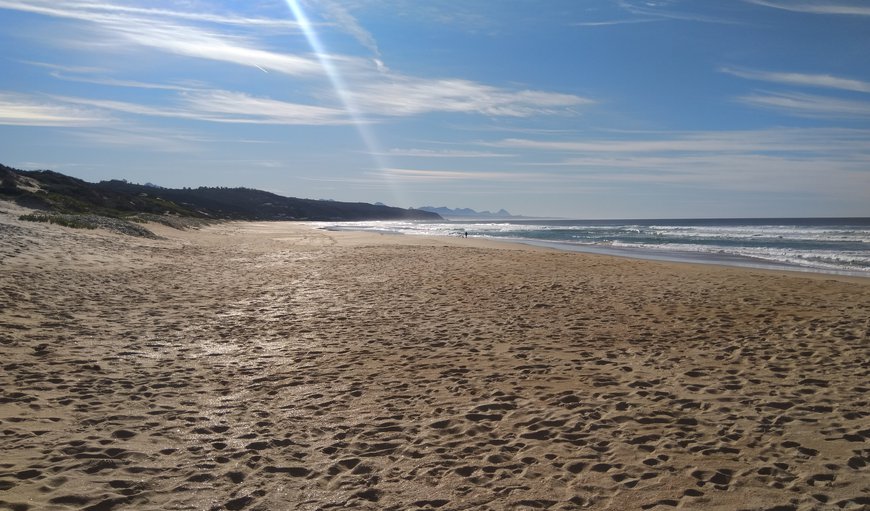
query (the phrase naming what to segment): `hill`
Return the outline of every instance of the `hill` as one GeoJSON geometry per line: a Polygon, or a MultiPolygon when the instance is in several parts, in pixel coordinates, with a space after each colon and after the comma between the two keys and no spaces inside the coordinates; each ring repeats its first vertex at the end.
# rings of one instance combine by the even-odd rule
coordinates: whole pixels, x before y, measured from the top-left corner
{"type": "Polygon", "coordinates": [[[518,218],[504,209],[500,209],[499,211],[494,213],[489,211],[478,211],[468,208],[461,208],[453,209],[446,207],[423,206],[418,209],[434,213],[446,218],[451,217],[455,218],[484,219],[497,219],[518,218]]]}
{"type": "Polygon", "coordinates": [[[176,189],[134,184],[119,180],[111,180],[92,183],[49,170],[25,171],[0,165],[0,197],[12,200],[23,206],[63,214],[93,214],[121,218],[138,214],[166,215],[217,220],[297,220],[320,221],[387,220],[401,219],[412,220],[440,220],[440,215],[415,209],[405,209],[381,205],[305,199],[286,197],[264,191],[246,188],[225,188],[207,187],[176,189]]]}

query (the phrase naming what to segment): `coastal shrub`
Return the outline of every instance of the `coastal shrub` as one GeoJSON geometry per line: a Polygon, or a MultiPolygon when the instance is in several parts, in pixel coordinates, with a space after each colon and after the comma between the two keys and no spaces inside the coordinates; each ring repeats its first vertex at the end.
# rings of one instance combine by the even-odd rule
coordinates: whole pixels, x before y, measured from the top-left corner
{"type": "Polygon", "coordinates": [[[96,229],[97,225],[82,219],[78,219],[69,215],[56,215],[34,214],[27,214],[19,216],[19,220],[37,222],[50,223],[72,228],[96,229]]]}
{"type": "Polygon", "coordinates": [[[19,219],[29,221],[50,223],[73,228],[95,229],[100,228],[126,235],[150,238],[156,238],[156,235],[144,227],[118,218],[92,214],[80,215],[52,213],[43,213],[39,214],[29,214],[20,216],[19,219]]]}

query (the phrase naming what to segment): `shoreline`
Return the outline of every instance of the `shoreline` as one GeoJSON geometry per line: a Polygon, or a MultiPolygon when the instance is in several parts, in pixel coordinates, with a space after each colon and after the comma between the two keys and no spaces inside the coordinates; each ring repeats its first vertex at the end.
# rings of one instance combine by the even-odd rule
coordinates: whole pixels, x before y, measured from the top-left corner
{"type": "Polygon", "coordinates": [[[313,224],[329,230],[358,230],[366,232],[388,232],[411,235],[461,235],[464,230],[475,237],[549,247],[564,251],[601,254],[638,259],[709,264],[870,278],[870,253],[865,249],[870,233],[870,219],[825,219],[793,219],[799,223],[782,225],[766,224],[770,219],[749,219],[740,224],[724,219],[653,220],[637,225],[627,221],[577,221],[569,220],[538,223],[499,223],[471,224],[463,222],[432,223],[428,222],[319,222],[313,224]],[[854,220],[856,224],[828,224],[835,220],[854,220]]]}
{"type": "Polygon", "coordinates": [[[483,240],[320,231],[299,223],[231,222],[182,231],[150,223],[159,240],[21,222],[9,212],[0,212],[0,346],[2,350],[0,435],[0,509],[100,509],[416,509],[692,509],[862,507],[870,461],[867,406],[869,281],[860,278],[625,259],[483,240]]]}
{"type": "Polygon", "coordinates": [[[664,250],[633,248],[617,248],[601,246],[584,245],[523,239],[516,242],[529,245],[546,247],[561,251],[594,254],[648,261],[654,261],[719,266],[733,268],[738,268],[788,272],[792,273],[861,278],[870,278],[870,272],[829,269],[803,266],[797,264],[772,262],[763,259],[737,255],[696,252],[681,252],[664,250]]]}
{"type": "MultiPolygon", "coordinates": [[[[778,272],[806,276],[834,277],[848,279],[870,279],[870,273],[864,272],[815,268],[786,263],[778,263],[745,256],[727,255],[718,256],[710,253],[678,252],[649,249],[617,248],[518,238],[502,238],[491,236],[474,236],[467,238],[448,235],[424,235],[410,234],[392,231],[374,231],[342,226],[338,228],[311,226],[311,228],[332,233],[346,233],[350,232],[366,234],[374,236],[405,236],[415,239],[429,238],[451,240],[461,239],[467,246],[480,241],[484,246],[491,247],[501,245],[550,250],[558,252],[612,257],[640,261],[720,267],[741,270],[753,270],[771,272],[778,272]]],[[[304,222],[304,226],[312,224],[304,222]]]]}

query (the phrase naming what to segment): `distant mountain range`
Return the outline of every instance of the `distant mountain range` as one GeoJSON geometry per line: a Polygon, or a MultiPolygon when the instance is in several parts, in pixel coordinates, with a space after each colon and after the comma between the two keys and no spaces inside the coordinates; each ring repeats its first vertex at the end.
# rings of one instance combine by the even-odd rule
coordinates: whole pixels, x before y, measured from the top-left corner
{"type": "Polygon", "coordinates": [[[0,165],[0,197],[14,201],[22,206],[64,214],[94,214],[113,217],[132,216],[139,213],[225,220],[292,220],[333,221],[410,219],[415,220],[441,220],[437,213],[413,209],[405,209],[380,205],[283,197],[266,191],[244,188],[205,187],[176,189],[159,187],[152,184],[142,185],[116,180],[93,183],[48,170],[24,171],[0,165]]]}
{"type": "Polygon", "coordinates": [[[462,208],[454,209],[443,207],[426,206],[418,208],[420,210],[435,213],[443,217],[448,218],[452,217],[457,218],[474,218],[478,219],[497,218],[518,218],[504,209],[501,209],[495,213],[488,211],[478,211],[468,208],[462,208]]]}

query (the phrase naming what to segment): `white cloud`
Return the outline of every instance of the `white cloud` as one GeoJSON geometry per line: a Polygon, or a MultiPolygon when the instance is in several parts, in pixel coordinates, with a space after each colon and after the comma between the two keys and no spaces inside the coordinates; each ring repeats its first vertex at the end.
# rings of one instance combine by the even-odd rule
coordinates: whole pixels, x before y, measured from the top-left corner
{"type": "Polygon", "coordinates": [[[383,155],[394,156],[429,158],[493,158],[512,157],[512,154],[498,153],[486,151],[441,150],[419,149],[412,148],[406,149],[394,148],[385,153],[378,153],[383,155]]]}
{"type": "Polygon", "coordinates": [[[289,75],[322,75],[322,67],[316,59],[290,54],[276,52],[258,48],[243,38],[211,33],[194,27],[179,25],[166,25],[156,26],[149,23],[127,23],[123,25],[111,25],[106,27],[111,31],[124,37],[127,41],[178,55],[230,63],[278,72],[289,75]]]}
{"type": "Polygon", "coordinates": [[[214,90],[187,94],[183,96],[187,107],[195,112],[204,112],[206,116],[215,115],[225,116],[220,122],[243,122],[281,124],[305,124],[312,125],[335,124],[348,124],[352,122],[344,110],[340,109],[294,103],[252,96],[244,93],[214,90]]]}
{"type": "Polygon", "coordinates": [[[137,115],[174,118],[223,123],[297,125],[330,125],[351,123],[344,110],[338,109],[300,104],[253,96],[237,92],[217,90],[198,90],[182,94],[174,107],[153,106],[121,101],[62,96],[54,96],[59,101],[137,115]]]}
{"type": "Polygon", "coordinates": [[[526,173],[482,171],[448,170],[414,169],[386,168],[379,171],[378,174],[391,180],[435,182],[448,181],[462,181],[517,182],[541,181],[554,176],[543,173],[526,173]]]}
{"type": "Polygon", "coordinates": [[[616,140],[548,141],[544,140],[508,139],[482,145],[539,151],[538,159],[521,165],[559,170],[578,183],[647,183],[758,192],[827,193],[853,197],[866,193],[870,186],[870,130],[827,129],[780,129],[749,131],[704,132],[688,134],[662,133],[645,133],[643,138],[616,140]]]}
{"type": "Polygon", "coordinates": [[[645,138],[637,137],[621,139],[591,139],[562,141],[523,139],[512,138],[494,142],[481,142],[485,146],[515,149],[530,149],[568,153],[611,153],[617,155],[636,153],[799,153],[854,151],[870,152],[870,131],[833,128],[820,129],[779,129],[736,131],[713,131],[686,133],[656,132],[643,133],[645,138]]]}
{"type": "Polygon", "coordinates": [[[378,16],[391,16],[427,24],[436,23],[450,26],[455,29],[459,29],[473,33],[491,33],[498,30],[507,21],[499,19],[500,10],[491,8],[486,2],[459,2],[452,0],[341,0],[341,4],[352,10],[363,9],[378,11],[378,16]]]}
{"type": "Polygon", "coordinates": [[[571,23],[571,26],[586,27],[601,27],[621,25],[627,25],[643,23],[659,22],[664,20],[661,18],[637,18],[633,19],[610,20],[600,21],[591,21],[571,23]]]}
{"type": "Polygon", "coordinates": [[[870,82],[863,81],[823,74],[812,74],[777,72],[762,71],[722,67],[721,72],[748,79],[801,86],[817,87],[859,92],[870,93],[870,82]]]}
{"type": "Polygon", "coordinates": [[[298,30],[299,26],[296,22],[290,19],[258,18],[202,12],[190,12],[164,9],[146,8],[102,2],[67,0],[61,3],[54,0],[0,0],[0,8],[24,11],[52,16],[97,21],[106,21],[113,19],[105,15],[131,15],[142,17],[179,19],[184,20],[229,25],[249,26],[259,28],[269,27],[298,30]]]}
{"type": "Polygon", "coordinates": [[[613,183],[641,183],[695,186],[754,192],[796,192],[821,191],[854,194],[870,187],[870,175],[866,171],[866,160],[834,160],[827,158],[796,158],[784,156],[749,154],[704,154],[706,155],[646,156],[606,159],[571,158],[559,163],[561,167],[575,170],[575,179],[584,182],[613,183]]]}
{"type": "Polygon", "coordinates": [[[66,72],[80,74],[104,73],[108,70],[102,67],[86,66],[73,66],[42,62],[23,60],[19,62],[29,65],[51,69],[54,73],[66,72]]]}
{"type": "MultiPolygon", "coordinates": [[[[395,82],[387,83],[380,79],[368,81],[361,77],[355,79],[359,89],[347,92],[367,120],[353,119],[344,108],[299,103],[249,95],[244,93],[179,85],[167,85],[136,81],[81,77],[62,77],[66,79],[113,86],[141,88],[172,91],[176,93],[163,100],[164,104],[123,101],[108,99],[65,96],[52,96],[56,102],[79,105],[137,115],[177,118],[226,123],[304,125],[340,125],[355,122],[373,122],[380,118],[408,116],[443,111],[520,117],[533,115],[559,113],[557,107],[585,104],[592,102],[576,96],[536,91],[522,91],[516,92],[462,80],[444,80],[433,82],[405,77],[401,80],[407,87],[399,87],[395,82]]],[[[492,157],[497,155],[492,153],[444,152],[417,150],[408,156],[447,157],[492,157]]]]}
{"type": "Polygon", "coordinates": [[[673,0],[660,0],[655,2],[644,0],[640,1],[634,0],[619,0],[618,3],[621,8],[633,14],[642,16],[645,18],[653,17],[662,20],[684,21],[721,24],[738,24],[734,21],[723,17],[710,16],[691,12],[677,11],[672,8],[675,3],[673,0]]]}
{"type": "Polygon", "coordinates": [[[425,79],[390,74],[386,79],[376,79],[356,83],[355,88],[347,92],[362,111],[375,115],[390,116],[409,116],[432,112],[446,112],[477,113],[490,116],[524,117],[565,113],[569,107],[593,104],[592,100],[574,95],[532,90],[512,91],[467,80],[455,79],[425,79]]]}
{"type": "Polygon", "coordinates": [[[5,92],[0,92],[0,124],[19,126],[76,127],[102,125],[110,121],[107,117],[91,109],[85,109],[55,102],[29,95],[5,92]]]}
{"type": "Polygon", "coordinates": [[[361,44],[366,48],[373,53],[375,57],[380,57],[380,51],[377,42],[370,32],[363,28],[355,17],[346,9],[340,4],[332,0],[316,0],[306,2],[308,5],[321,7],[321,12],[329,19],[333,21],[343,30],[355,38],[361,44]]]}
{"type": "Polygon", "coordinates": [[[836,3],[800,0],[796,1],[747,0],[744,0],[750,3],[762,6],[795,12],[809,13],[814,14],[847,15],[870,16],[870,6],[866,5],[866,2],[858,3],[836,3]]]}
{"type": "MultiPolygon", "coordinates": [[[[99,41],[99,47],[89,48],[92,53],[124,51],[131,45],[181,56],[247,66],[322,83],[325,67],[317,58],[273,51],[256,42],[257,34],[250,34],[255,39],[176,22],[181,20],[241,23],[249,19],[122,6],[107,3],[63,2],[0,0],[0,8],[14,9],[87,22],[99,30],[92,38],[65,41],[65,44],[88,44],[99,41]]],[[[383,64],[373,64],[371,60],[339,55],[319,55],[340,72],[352,86],[337,92],[362,115],[374,117],[401,117],[437,112],[479,114],[496,117],[524,117],[571,113],[573,107],[591,104],[592,100],[574,95],[534,90],[514,90],[461,79],[432,79],[389,72],[383,64]]],[[[330,111],[336,103],[336,92],[320,88],[318,94],[325,106],[296,106],[298,118],[311,120],[317,124],[342,122],[330,111]]],[[[138,81],[110,78],[78,77],[80,81],[127,87],[138,87],[184,91],[185,87],[176,85],[146,84],[138,81]]],[[[327,8],[359,37],[376,50],[374,39],[369,40],[350,14],[341,14],[341,7],[326,2],[327,8]]],[[[139,108],[106,102],[103,106],[114,109],[149,115],[166,115],[155,111],[166,109],[151,106],[139,108]]],[[[246,98],[242,105],[258,107],[250,98],[246,98]]],[[[286,111],[285,105],[278,103],[279,110],[286,111]]],[[[77,68],[74,72],[85,73],[85,68],[77,68]]],[[[254,113],[261,120],[269,117],[254,113]]],[[[236,122],[251,122],[249,118],[236,122]]]]}
{"type": "MultiPolygon", "coordinates": [[[[166,84],[109,78],[104,78],[84,76],[76,76],[65,74],[59,71],[65,70],[63,66],[55,66],[51,64],[37,63],[30,64],[55,69],[50,75],[56,79],[74,82],[117,87],[148,89],[160,90],[183,91],[192,91],[197,89],[192,86],[166,84]]],[[[73,73],[100,73],[104,70],[84,71],[81,69],[72,69],[73,73]]]]}
{"type": "Polygon", "coordinates": [[[775,110],[794,116],[814,118],[870,118],[870,102],[839,99],[816,95],[793,93],[755,93],[737,98],[740,102],[753,106],[775,110]]]}
{"type": "Polygon", "coordinates": [[[117,126],[110,129],[95,129],[75,130],[71,132],[72,136],[93,145],[102,147],[115,146],[145,150],[151,152],[188,153],[202,148],[204,143],[213,142],[213,140],[176,130],[167,130],[131,127],[126,122],[123,128],[117,126]]]}
{"type": "MultiPolygon", "coordinates": [[[[242,37],[212,32],[197,27],[170,22],[166,18],[182,18],[201,21],[214,21],[222,18],[209,15],[181,14],[170,11],[124,7],[104,3],[58,2],[0,0],[0,8],[30,12],[55,17],[79,20],[94,24],[110,37],[114,36],[125,42],[156,49],[178,55],[262,68],[290,75],[319,75],[323,71],[316,59],[271,51],[267,49],[259,48],[252,42],[242,37]],[[139,15],[145,13],[164,16],[161,20],[139,15]]],[[[105,47],[123,48],[123,44],[112,45],[110,39],[99,41],[105,47]]]]}

